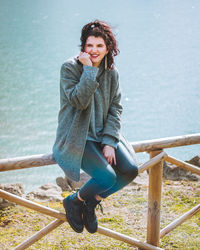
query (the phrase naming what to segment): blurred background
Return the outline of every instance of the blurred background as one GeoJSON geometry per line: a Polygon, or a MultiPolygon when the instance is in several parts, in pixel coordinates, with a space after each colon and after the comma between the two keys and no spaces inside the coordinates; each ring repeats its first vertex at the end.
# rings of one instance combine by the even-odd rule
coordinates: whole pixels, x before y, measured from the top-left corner
{"type": "MultiPolygon", "coordinates": [[[[122,102],[124,109],[122,120],[122,131],[125,137],[131,142],[136,141],[198,133],[200,126],[200,33],[199,25],[200,21],[200,2],[196,0],[137,0],[112,0],[93,1],[89,0],[80,1],[26,0],[0,0],[0,154],[0,158],[9,158],[29,155],[51,153],[56,133],[59,104],[59,80],[60,68],[63,62],[79,53],[80,37],[81,28],[87,23],[96,19],[104,20],[111,24],[118,41],[120,53],[116,58],[116,65],[120,73],[120,81],[122,92],[122,102]]],[[[56,177],[65,175],[57,165],[52,166],[0,173],[0,183],[22,182],[27,192],[38,186],[48,182],[55,182],[56,177]]],[[[199,145],[167,150],[171,155],[183,160],[187,160],[200,153],[199,145]]],[[[148,159],[147,154],[137,154],[139,162],[148,159]]]]}

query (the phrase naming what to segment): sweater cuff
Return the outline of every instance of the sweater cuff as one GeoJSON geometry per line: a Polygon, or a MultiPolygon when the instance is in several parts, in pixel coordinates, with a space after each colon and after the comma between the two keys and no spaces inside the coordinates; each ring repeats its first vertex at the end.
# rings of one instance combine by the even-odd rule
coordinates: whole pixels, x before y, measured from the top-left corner
{"type": "Polygon", "coordinates": [[[96,81],[96,78],[99,68],[85,65],[83,65],[83,69],[86,74],[88,78],[94,81],[96,81]]]}
{"type": "Polygon", "coordinates": [[[102,141],[102,145],[108,145],[114,147],[116,149],[117,148],[118,140],[115,138],[109,135],[104,135],[102,141]]]}

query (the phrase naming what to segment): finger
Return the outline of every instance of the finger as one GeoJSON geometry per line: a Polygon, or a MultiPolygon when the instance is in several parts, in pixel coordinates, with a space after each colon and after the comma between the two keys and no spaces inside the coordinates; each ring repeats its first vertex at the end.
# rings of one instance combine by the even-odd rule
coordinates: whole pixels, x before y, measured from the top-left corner
{"type": "Polygon", "coordinates": [[[109,159],[109,163],[112,167],[113,162],[113,158],[111,156],[109,159]]]}
{"type": "Polygon", "coordinates": [[[103,155],[107,162],[110,164],[110,159],[108,155],[104,152],[103,151],[103,155]]]}
{"type": "Polygon", "coordinates": [[[109,164],[111,164],[111,161],[109,156],[104,156],[106,160],[108,163],[109,164]]]}
{"type": "Polygon", "coordinates": [[[85,52],[84,56],[87,58],[90,58],[90,55],[89,54],[85,52]]]}
{"type": "Polygon", "coordinates": [[[115,154],[113,158],[114,162],[114,165],[116,165],[116,158],[115,154]]]}
{"type": "Polygon", "coordinates": [[[87,56],[89,54],[86,52],[82,52],[83,57],[84,56],[87,56]]]}
{"type": "Polygon", "coordinates": [[[87,53],[85,52],[80,52],[79,57],[85,58],[86,56],[87,58],[87,53]]]}
{"type": "Polygon", "coordinates": [[[112,158],[109,159],[109,163],[112,167],[112,158]]]}

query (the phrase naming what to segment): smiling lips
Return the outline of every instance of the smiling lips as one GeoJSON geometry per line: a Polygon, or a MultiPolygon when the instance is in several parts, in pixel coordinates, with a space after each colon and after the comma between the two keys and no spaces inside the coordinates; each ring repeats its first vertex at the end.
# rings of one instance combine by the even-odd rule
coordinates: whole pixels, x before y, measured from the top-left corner
{"type": "Polygon", "coordinates": [[[100,55],[94,54],[90,54],[91,57],[95,59],[100,55]]]}

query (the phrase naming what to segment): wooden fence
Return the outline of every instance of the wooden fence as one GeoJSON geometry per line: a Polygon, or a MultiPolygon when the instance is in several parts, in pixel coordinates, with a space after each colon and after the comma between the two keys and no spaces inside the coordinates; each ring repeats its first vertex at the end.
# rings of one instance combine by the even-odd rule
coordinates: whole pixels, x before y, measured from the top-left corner
{"type": "MultiPolygon", "coordinates": [[[[147,152],[150,156],[150,160],[144,163],[139,166],[139,174],[148,169],[149,169],[149,179],[148,202],[147,229],[147,241],[146,243],[125,235],[103,227],[99,226],[97,232],[104,235],[117,239],[142,249],[160,249],[159,244],[160,238],[164,237],[168,233],[198,212],[200,211],[200,204],[199,204],[181,216],[161,230],[160,229],[160,212],[161,204],[163,160],[176,165],[193,173],[200,175],[200,168],[180,160],[168,155],[163,149],[168,148],[184,146],[189,145],[200,144],[200,133],[198,134],[194,134],[182,136],[164,138],[131,143],[136,152],[147,152]]],[[[25,249],[66,221],[66,217],[65,214],[53,209],[43,206],[0,189],[0,197],[7,200],[50,216],[56,218],[55,220],[16,247],[15,249],[25,249]]],[[[5,171],[36,167],[54,164],[56,163],[51,153],[47,155],[36,155],[24,157],[20,157],[0,160],[0,171],[5,171]]]]}

